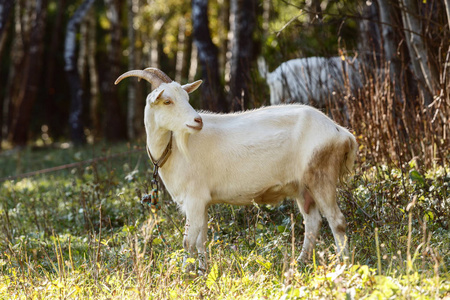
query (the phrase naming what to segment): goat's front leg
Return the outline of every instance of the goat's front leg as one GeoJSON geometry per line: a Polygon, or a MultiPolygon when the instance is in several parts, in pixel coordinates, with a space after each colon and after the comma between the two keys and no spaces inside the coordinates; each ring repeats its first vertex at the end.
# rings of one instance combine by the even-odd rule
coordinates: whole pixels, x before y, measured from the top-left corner
{"type": "MultiPolygon", "coordinates": [[[[206,250],[205,250],[207,223],[207,212],[205,206],[194,202],[196,205],[186,207],[186,220],[185,233],[183,243],[184,248],[188,252],[190,257],[195,257],[198,251],[200,261],[199,264],[199,270],[206,269],[206,250]]],[[[185,263],[186,271],[193,271],[194,265],[186,265],[185,263]]]]}
{"type": "Polygon", "coordinates": [[[207,235],[208,225],[208,207],[206,207],[204,212],[203,225],[201,229],[197,238],[196,245],[198,253],[199,263],[199,271],[203,273],[207,271],[206,250],[207,235]]]}

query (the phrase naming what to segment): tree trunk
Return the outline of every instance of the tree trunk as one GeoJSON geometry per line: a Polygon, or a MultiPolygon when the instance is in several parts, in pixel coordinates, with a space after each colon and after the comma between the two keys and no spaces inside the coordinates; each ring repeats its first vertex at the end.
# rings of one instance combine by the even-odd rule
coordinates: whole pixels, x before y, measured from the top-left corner
{"type": "Polygon", "coordinates": [[[21,14],[21,9],[19,1],[16,1],[14,9],[14,31],[12,45],[10,52],[11,64],[9,70],[7,82],[5,86],[7,88],[5,97],[3,101],[2,108],[3,123],[2,124],[2,135],[8,138],[14,113],[13,106],[13,100],[20,89],[20,84],[22,80],[23,72],[16,72],[22,68],[24,53],[25,51],[23,42],[25,36],[24,29],[21,25],[23,15],[29,14],[25,7],[21,14]]]}
{"type": "MultiPolygon", "coordinates": [[[[379,8],[382,4],[375,2],[366,2],[363,8],[362,15],[362,19],[358,25],[359,32],[358,39],[358,51],[366,61],[373,63],[371,66],[375,67],[378,62],[376,56],[379,56],[381,52],[381,28],[382,24],[380,24],[381,17],[378,16],[382,14],[379,8]]],[[[382,0],[386,2],[386,0],[382,0]]]]}
{"type": "Polygon", "coordinates": [[[160,55],[158,45],[158,41],[162,40],[161,39],[161,36],[162,28],[165,22],[164,18],[160,17],[157,21],[153,23],[150,34],[146,36],[146,42],[145,40],[147,51],[148,51],[147,56],[148,54],[148,62],[146,67],[160,68],[160,55]]]}
{"type": "Polygon", "coordinates": [[[202,87],[202,106],[210,111],[223,112],[227,110],[226,104],[221,90],[219,73],[218,58],[218,50],[212,41],[209,28],[208,11],[208,4],[207,0],[192,0],[192,20],[194,31],[194,40],[197,47],[200,61],[202,68],[202,78],[203,82],[202,87]]]}
{"type": "Polygon", "coordinates": [[[313,1],[309,2],[309,5],[307,4],[308,13],[309,17],[309,23],[311,24],[317,21],[318,21],[321,23],[323,22],[323,18],[321,6],[321,0],[311,0],[313,1]]]}
{"type": "Polygon", "coordinates": [[[76,62],[76,30],[88,11],[94,0],[87,0],[81,4],[69,21],[67,25],[67,30],[65,42],[64,59],[65,57],[65,69],[68,80],[70,86],[71,100],[69,120],[70,133],[72,142],[76,145],[83,145],[86,141],[84,131],[82,118],[83,110],[83,98],[84,94],[76,62]]]}
{"type": "Polygon", "coordinates": [[[121,42],[120,14],[119,14],[122,1],[116,0],[105,0],[105,4],[107,8],[107,16],[110,23],[110,43],[108,46],[108,71],[105,75],[104,81],[102,85],[105,105],[105,136],[108,141],[118,141],[126,138],[126,129],[124,117],[121,111],[118,97],[117,88],[114,84],[115,81],[120,74],[121,42]]]}
{"type": "Polygon", "coordinates": [[[231,0],[231,6],[230,21],[232,33],[231,48],[231,59],[229,105],[234,111],[241,110],[249,107],[250,100],[249,87],[251,82],[250,69],[251,63],[253,56],[253,34],[255,23],[255,2],[252,0],[231,0]],[[231,21],[233,17],[234,22],[231,21]]]}
{"type": "Polygon", "coordinates": [[[175,68],[176,66],[175,75],[175,81],[180,82],[182,81],[182,77],[183,73],[185,58],[184,60],[186,33],[186,21],[184,17],[179,18],[178,34],[177,41],[177,48],[176,59],[175,68]]]}
{"type": "Polygon", "coordinates": [[[11,9],[12,9],[14,5],[14,1],[12,0],[0,0],[0,37],[4,32],[4,30],[9,19],[11,9]]]}
{"type": "MultiPolygon", "coordinates": [[[[146,86],[143,82],[142,84],[137,84],[136,89],[136,106],[135,111],[134,126],[136,134],[136,137],[140,137],[145,131],[143,122],[144,118],[144,111],[146,95],[145,90],[146,86]]],[[[142,35],[147,34],[137,29],[136,34],[136,46],[135,53],[136,69],[143,69],[149,66],[143,58],[143,39],[142,35]]],[[[140,0],[133,0],[133,5],[138,8],[142,5],[140,0]]]]}
{"type": "Polygon", "coordinates": [[[404,101],[402,95],[401,86],[401,82],[403,82],[404,74],[404,70],[402,70],[401,62],[398,54],[399,50],[398,49],[400,42],[399,36],[395,34],[394,28],[395,24],[399,25],[394,15],[395,14],[392,8],[392,4],[389,3],[389,0],[378,0],[379,8],[379,13],[381,24],[381,31],[383,40],[382,47],[383,47],[385,60],[389,67],[390,73],[390,77],[394,85],[395,93],[398,99],[404,101]]]}
{"type": "Polygon", "coordinates": [[[437,72],[434,70],[432,65],[429,65],[429,60],[426,46],[422,37],[422,26],[419,17],[419,9],[416,0],[401,0],[402,7],[401,10],[405,35],[408,48],[412,63],[414,73],[418,80],[419,81],[421,93],[426,105],[431,104],[433,95],[438,91],[438,82],[437,72]]]}
{"type": "MultiPolygon", "coordinates": [[[[185,35],[183,49],[183,61],[182,65],[181,76],[182,80],[186,81],[188,77],[189,73],[189,61],[191,57],[191,53],[193,44],[192,34],[189,34],[189,29],[187,26],[185,29],[185,35]]],[[[185,19],[186,24],[190,23],[189,22],[189,21],[185,19]]]]}
{"type": "Polygon", "coordinates": [[[55,58],[59,53],[59,48],[61,45],[61,40],[64,35],[63,20],[66,7],[66,0],[61,0],[57,2],[57,10],[55,23],[52,29],[50,45],[46,55],[45,64],[46,75],[45,78],[45,95],[44,104],[46,108],[45,115],[49,129],[52,135],[63,135],[63,128],[59,122],[59,120],[53,117],[57,108],[56,101],[56,93],[58,82],[55,78],[55,74],[59,72],[57,69],[57,61],[55,58]]]}
{"type": "MultiPolygon", "coordinates": [[[[133,0],[127,0],[128,22],[128,37],[129,41],[128,56],[128,69],[132,70],[136,69],[135,58],[135,44],[136,40],[134,26],[134,18],[135,12],[138,8],[133,4],[133,0]]],[[[129,140],[133,140],[135,138],[135,134],[134,121],[136,113],[136,90],[137,82],[134,80],[130,80],[128,84],[128,98],[127,121],[127,136],[129,140]]]]}
{"type": "Polygon", "coordinates": [[[195,80],[195,76],[197,72],[198,64],[198,50],[195,44],[196,43],[192,43],[191,51],[191,55],[189,71],[188,76],[188,82],[192,82],[195,80]]]}
{"type": "Polygon", "coordinates": [[[12,0],[0,0],[0,59],[2,53],[3,47],[5,43],[7,34],[7,30],[9,23],[10,14],[11,10],[14,6],[14,1],[12,0]]]}
{"type": "Polygon", "coordinates": [[[88,25],[87,38],[88,42],[87,47],[88,47],[87,56],[88,68],[90,83],[90,104],[89,102],[90,110],[90,118],[92,130],[92,135],[94,139],[100,136],[101,130],[101,125],[99,117],[99,81],[97,72],[96,53],[97,46],[96,41],[96,23],[95,13],[94,9],[91,9],[87,16],[88,20],[88,25]]]}
{"type": "MultiPolygon", "coordinates": [[[[220,74],[226,75],[228,71],[229,75],[229,65],[227,65],[228,60],[227,58],[229,42],[228,35],[230,31],[230,0],[218,0],[218,3],[220,11],[219,21],[222,25],[219,28],[218,36],[220,41],[222,41],[219,47],[219,60],[220,74]]],[[[227,85],[229,81],[229,78],[224,80],[227,85]]]]}
{"type": "Polygon", "coordinates": [[[263,5],[262,22],[262,30],[264,43],[267,38],[269,34],[270,16],[271,1],[269,0],[262,0],[263,2],[262,7],[263,5]]]}
{"type": "Polygon", "coordinates": [[[30,124],[32,115],[32,110],[37,94],[41,77],[43,38],[45,30],[45,23],[47,4],[47,0],[36,0],[36,3],[33,16],[31,23],[31,32],[27,51],[23,58],[23,64],[19,71],[23,74],[23,78],[20,84],[19,93],[12,98],[12,112],[13,112],[10,132],[9,135],[9,141],[14,145],[25,146],[28,140],[28,131],[30,124]]]}
{"type": "Polygon", "coordinates": [[[446,13],[448,25],[449,29],[450,27],[450,1],[446,0],[445,2],[444,0],[445,10],[446,8],[446,13]]]}
{"type": "MultiPolygon", "coordinates": [[[[14,5],[13,0],[0,0],[0,61],[1,63],[2,52],[6,41],[7,33],[10,22],[9,23],[10,17],[10,12],[14,5]]],[[[3,139],[3,132],[2,128],[3,124],[3,109],[5,100],[2,96],[0,104],[0,150],[1,148],[1,142],[3,139]]],[[[0,90],[0,96],[2,92],[3,86],[0,90]]]]}
{"type": "Polygon", "coordinates": [[[85,80],[87,65],[88,40],[88,29],[89,31],[88,25],[89,21],[87,17],[88,12],[86,12],[86,13],[79,25],[79,34],[78,50],[77,65],[78,73],[80,77],[83,86],[85,80]]]}

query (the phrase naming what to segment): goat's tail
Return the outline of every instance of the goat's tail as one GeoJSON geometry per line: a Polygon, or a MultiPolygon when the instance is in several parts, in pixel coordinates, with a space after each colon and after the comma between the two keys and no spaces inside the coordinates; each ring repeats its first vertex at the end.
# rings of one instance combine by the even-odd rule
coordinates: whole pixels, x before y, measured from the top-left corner
{"type": "Polygon", "coordinates": [[[345,140],[344,149],[344,155],[342,163],[339,174],[340,182],[344,182],[353,169],[356,158],[358,145],[357,144],[355,137],[352,135],[345,140]]]}
{"type": "Polygon", "coordinates": [[[265,60],[261,55],[257,60],[258,70],[260,74],[261,77],[265,79],[267,78],[268,69],[267,64],[265,60]]]}

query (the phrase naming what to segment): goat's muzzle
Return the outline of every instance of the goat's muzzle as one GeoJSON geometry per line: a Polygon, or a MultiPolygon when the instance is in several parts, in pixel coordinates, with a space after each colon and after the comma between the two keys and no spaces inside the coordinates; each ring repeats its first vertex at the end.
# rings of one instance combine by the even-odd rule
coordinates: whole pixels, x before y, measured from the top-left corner
{"type": "Polygon", "coordinates": [[[194,122],[197,124],[195,126],[193,125],[186,124],[187,127],[197,130],[201,130],[203,127],[203,122],[201,117],[196,117],[198,118],[194,118],[194,122]]]}

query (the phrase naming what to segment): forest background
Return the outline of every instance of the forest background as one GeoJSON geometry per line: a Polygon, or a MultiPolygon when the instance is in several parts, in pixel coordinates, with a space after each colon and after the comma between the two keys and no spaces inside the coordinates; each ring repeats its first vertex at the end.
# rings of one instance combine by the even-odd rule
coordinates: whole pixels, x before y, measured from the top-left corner
{"type": "Polygon", "coordinates": [[[343,106],[348,107],[350,119],[344,122],[358,135],[363,134],[365,150],[378,160],[405,160],[420,156],[429,166],[434,161],[445,161],[441,150],[448,144],[448,124],[449,48],[449,1],[382,0],[378,1],[304,1],[292,2],[280,0],[220,0],[216,1],[196,0],[189,2],[153,0],[55,1],[46,0],[18,1],[2,0],[0,6],[0,108],[1,138],[3,147],[19,146],[37,142],[43,145],[70,140],[76,144],[103,139],[111,141],[132,140],[143,135],[143,106],[150,87],[130,81],[117,87],[113,83],[118,76],[129,69],[142,69],[149,66],[160,68],[175,80],[183,83],[201,78],[205,81],[201,93],[193,95],[195,108],[221,112],[236,111],[270,104],[267,85],[257,72],[256,58],[263,55],[271,71],[288,59],[313,56],[341,56],[349,61],[357,57],[364,64],[360,69],[365,79],[364,87],[357,92],[334,95],[326,108],[338,122],[344,123],[339,112],[343,106]],[[380,148],[380,141],[387,144],[380,148]]]}

